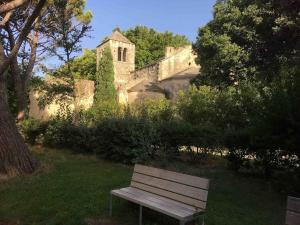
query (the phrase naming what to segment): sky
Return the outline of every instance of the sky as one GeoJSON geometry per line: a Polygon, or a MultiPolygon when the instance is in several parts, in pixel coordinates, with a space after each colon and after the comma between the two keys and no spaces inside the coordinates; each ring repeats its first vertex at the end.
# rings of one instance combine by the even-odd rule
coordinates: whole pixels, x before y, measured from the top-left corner
{"type": "MultiPolygon", "coordinates": [[[[84,38],[82,41],[82,48],[95,48],[105,37],[110,35],[112,31],[115,27],[120,27],[121,30],[126,30],[134,27],[137,25],[144,25],[148,27],[153,28],[159,32],[170,31],[176,34],[186,35],[190,41],[194,42],[197,36],[198,28],[204,25],[212,19],[212,14],[213,6],[216,0],[134,0],[87,0],[86,10],[91,10],[93,14],[91,38],[84,38]]],[[[54,60],[50,60],[50,64],[53,66],[57,65],[58,61],[54,60]]]]}

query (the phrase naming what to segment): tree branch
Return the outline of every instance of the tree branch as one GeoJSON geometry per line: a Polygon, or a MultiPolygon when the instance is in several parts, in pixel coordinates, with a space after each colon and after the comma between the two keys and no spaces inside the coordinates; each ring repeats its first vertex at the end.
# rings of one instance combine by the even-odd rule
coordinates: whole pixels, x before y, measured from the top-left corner
{"type": "Polygon", "coordinates": [[[7,58],[3,64],[0,69],[0,77],[7,70],[12,60],[16,57],[20,47],[25,39],[28,35],[31,30],[31,27],[34,22],[39,15],[46,2],[46,0],[40,0],[31,15],[27,20],[23,28],[15,45],[10,54],[7,58]]]}
{"type": "Polygon", "coordinates": [[[0,14],[5,13],[6,13],[17,8],[21,6],[27,2],[29,1],[27,0],[12,0],[14,1],[10,1],[7,3],[2,3],[0,6],[0,14]]]}
{"type": "Polygon", "coordinates": [[[8,22],[10,18],[13,13],[13,11],[10,11],[6,13],[2,21],[0,21],[0,29],[4,27],[7,22],[8,22]]]}
{"type": "Polygon", "coordinates": [[[39,31],[40,26],[41,16],[38,16],[36,20],[34,28],[35,29],[32,40],[31,38],[30,41],[30,46],[31,50],[29,59],[28,66],[25,72],[24,77],[24,84],[25,88],[27,87],[29,79],[31,78],[32,73],[36,59],[37,47],[38,47],[39,31]]]}

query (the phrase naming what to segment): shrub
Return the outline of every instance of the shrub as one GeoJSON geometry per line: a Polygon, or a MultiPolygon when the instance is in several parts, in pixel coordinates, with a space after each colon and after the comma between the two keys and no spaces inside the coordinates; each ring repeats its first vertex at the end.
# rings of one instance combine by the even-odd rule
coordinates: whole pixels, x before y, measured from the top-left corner
{"type": "Polygon", "coordinates": [[[180,121],[170,121],[168,122],[160,123],[158,130],[160,138],[159,140],[160,150],[161,155],[167,158],[172,158],[178,155],[179,152],[182,147],[189,149],[193,156],[198,153],[192,150],[195,146],[198,149],[204,149],[208,151],[221,146],[221,140],[219,131],[210,127],[200,126],[195,126],[189,123],[184,122],[180,121]]]}
{"type": "Polygon", "coordinates": [[[175,109],[171,102],[163,98],[159,98],[161,99],[148,99],[133,106],[133,110],[138,117],[145,118],[155,122],[165,121],[169,121],[174,119],[175,115],[175,109]]]}
{"type": "Polygon", "coordinates": [[[44,139],[44,143],[46,146],[58,148],[69,148],[77,152],[84,152],[88,153],[93,151],[93,145],[94,139],[93,132],[93,128],[89,128],[85,126],[72,124],[71,121],[62,119],[52,119],[49,123],[45,133],[44,139]]]}
{"type": "Polygon", "coordinates": [[[95,130],[95,135],[97,139],[97,146],[95,146],[96,153],[100,156],[109,159],[126,163],[134,163],[148,160],[154,157],[155,151],[155,144],[157,141],[157,133],[155,127],[152,123],[147,120],[143,120],[134,118],[122,118],[120,119],[112,119],[106,120],[98,124],[95,130]]]}
{"type": "Polygon", "coordinates": [[[23,135],[26,141],[31,144],[35,144],[38,137],[39,136],[44,134],[47,128],[47,122],[43,122],[35,119],[30,118],[25,120],[20,124],[21,133],[23,134],[23,135]]]}

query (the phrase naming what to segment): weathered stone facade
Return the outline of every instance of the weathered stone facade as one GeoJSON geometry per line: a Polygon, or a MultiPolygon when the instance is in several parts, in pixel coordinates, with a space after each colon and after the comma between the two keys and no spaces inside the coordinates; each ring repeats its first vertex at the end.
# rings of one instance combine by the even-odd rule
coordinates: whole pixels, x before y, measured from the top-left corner
{"type": "MultiPolygon", "coordinates": [[[[149,87],[153,87],[153,84],[159,85],[163,81],[181,73],[182,74],[181,81],[186,84],[181,87],[187,87],[192,74],[189,74],[184,80],[185,71],[189,70],[194,72],[194,77],[198,74],[200,67],[196,65],[195,60],[196,56],[193,52],[191,45],[176,48],[172,47],[166,47],[165,57],[159,60],[155,63],[138,70],[135,70],[135,45],[128,40],[123,34],[118,31],[114,31],[112,35],[104,40],[97,48],[97,60],[99,60],[103,51],[106,47],[110,48],[113,56],[113,60],[115,76],[115,84],[118,94],[119,103],[124,104],[130,104],[138,100],[139,96],[143,96],[141,100],[148,96],[152,99],[154,95],[165,96],[166,92],[174,91],[178,92],[178,88],[170,88],[167,90],[160,88],[160,93],[156,89],[155,93],[148,88],[133,88],[136,86],[141,87],[143,84],[149,87]],[[135,93],[140,89],[139,93],[135,93]]],[[[178,94],[172,92],[170,96],[175,96],[178,94]]],[[[180,87],[177,83],[176,87],[180,87]]],[[[173,81],[169,80],[169,83],[173,81]]]]}
{"type": "MultiPolygon", "coordinates": [[[[171,100],[177,99],[179,91],[184,91],[188,89],[191,79],[198,75],[200,67],[195,62],[196,55],[193,52],[191,45],[185,46],[179,48],[169,47],[166,48],[165,57],[152,64],[140,69],[135,70],[135,45],[128,40],[123,34],[118,31],[114,31],[112,35],[104,40],[97,48],[97,61],[98,63],[105,48],[109,47],[111,51],[113,58],[115,85],[117,92],[117,96],[119,104],[132,104],[139,101],[142,101],[147,98],[160,98],[165,97],[171,100]]],[[[39,93],[32,91],[30,94],[30,116],[39,119],[46,120],[55,115],[61,113],[62,109],[62,105],[67,105],[70,110],[88,109],[93,105],[94,97],[94,82],[86,80],[75,80],[74,97],[64,100],[54,101],[43,109],[39,108],[38,103],[39,93]]],[[[50,80],[44,79],[48,82],[54,82],[50,80]]]]}
{"type": "MultiPolygon", "coordinates": [[[[71,112],[75,110],[84,110],[88,109],[93,105],[94,97],[94,82],[87,80],[75,80],[74,89],[74,97],[67,97],[61,98],[61,96],[57,96],[51,103],[47,105],[43,108],[39,107],[39,101],[41,94],[39,91],[32,90],[29,94],[30,101],[29,114],[30,117],[41,120],[49,120],[51,117],[65,113],[66,110],[70,110],[71,112]]],[[[59,79],[45,79],[45,82],[53,83],[54,82],[59,82],[59,79]]]]}

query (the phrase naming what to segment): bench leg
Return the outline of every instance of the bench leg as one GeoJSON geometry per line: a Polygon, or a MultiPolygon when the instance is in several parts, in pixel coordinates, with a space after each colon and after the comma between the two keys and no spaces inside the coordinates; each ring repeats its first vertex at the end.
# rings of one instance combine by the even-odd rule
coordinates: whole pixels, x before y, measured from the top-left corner
{"type": "Polygon", "coordinates": [[[139,209],[139,225],[142,225],[142,207],[140,204],[139,209]]]}
{"type": "Polygon", "coordinates": [[[198,217],[198,219],[199,225],[205,225],[205,222],[204,217],[205,219],[204,215],[204,214],[198,217]]]}
{"type": "Polygon", "coordinates": [[[110,198],[109,211],[109,216],[112,216],[112,194],[110,194],[110,198]]]}

